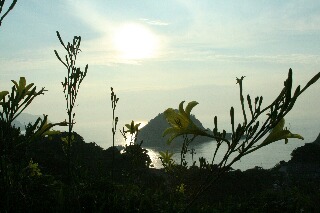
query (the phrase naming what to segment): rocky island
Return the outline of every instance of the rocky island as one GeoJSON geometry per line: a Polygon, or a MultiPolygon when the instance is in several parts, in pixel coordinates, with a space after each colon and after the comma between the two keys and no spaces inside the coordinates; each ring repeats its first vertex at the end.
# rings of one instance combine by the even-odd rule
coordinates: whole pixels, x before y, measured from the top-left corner
{"type": "MultiPolygon", "coordinates": [[[[141,129],[138,135],[138,140],[139,144],[143,140],[142,147],[158,149],[172,149],[179,148],[180,150],[182,144],[184,140],[183,136],[180,136],[174,139],[170,145],[167,144],[168,136],[163,137],[162,134],[169,126],[168,122],[167,122],[163,113],[159,113],[156,117],[150,120],[147,125],[146,125],[142,128],[141,129]]],[[[201,136],[197,136],[192,143],[195,144],[203,143],[212,141],[213,139],[207,137],[201,136]]],[[[212,131],[208,128],[205,128],[201,122],[193,115],[191,115],[191,119],[196,126],[203,130],[205,130],[209,132],[212,131]]],[[[227,133],[227,134],[226,138],[231,139],[231,133],[227,133]]]]}

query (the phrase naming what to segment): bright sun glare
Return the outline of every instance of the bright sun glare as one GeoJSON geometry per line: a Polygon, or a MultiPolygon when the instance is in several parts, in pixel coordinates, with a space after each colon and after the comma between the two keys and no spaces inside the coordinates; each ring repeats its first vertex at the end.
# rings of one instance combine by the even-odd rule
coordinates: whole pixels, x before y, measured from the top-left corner
{"type": "Polygon", "coordinates": [[[114,44],[116,49],[120,54],[121,58],[130,59],[139,59],[150,58],[155,56],[158,43],[155,35],[149,30],[145,27],[141,25],[137,24],[127,24],[122,26],[117,29],[114,35],[114,44]]]}

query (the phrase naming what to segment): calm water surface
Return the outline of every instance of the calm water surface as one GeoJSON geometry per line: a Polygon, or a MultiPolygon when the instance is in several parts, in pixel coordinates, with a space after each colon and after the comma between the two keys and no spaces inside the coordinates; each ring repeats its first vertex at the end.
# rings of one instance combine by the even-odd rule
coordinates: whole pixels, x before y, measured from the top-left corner
{"type": "MultiPolygon", "coordinates": [[[[262,147],[261,149],[249,154],[245,156],[239,161],[233,164],[234,169],[246,170],[258,166],[267,169],[274,167],[278,163],[283,160],[286,161],[290,160],[292,151],[298,147],[303,146],[305,143],[312,142],[315,140],[319,133],[312,131],[314,133],[304,134],[305,140],[289,139],[289,143],[285,144],[284,140],[278,141],[268,146],[262,147]]],[[[197,161],[197,166],[199,157],[205,157],[210,163],[212,160],[213,154],[217,144],[213,141],[193,146],[190,145],[190,148],[194,147],[196,154],[193,156],[193,160],[191,154],[187,154],[186,158],[188,163],[188,165],[192,165],[192,161],[197,161]]],[[[148,149],[151,158],[153,162],[154,168],[162,168],[161,162],[159,159],[159,154],[157,150],[153,149],[148,149]]],[[[226,144],[225,146],[221,146],[220,150],[217,154],[216,159],[221,161],[227,148],[226,144]]],[[[176,163],[180,163],[180,152],[181,151],[177,150],[173,157],[176,163]]],[[[307,133],[310,132],[306,130],[303,132],[307,133]]]]}
{"type": "MultiPolygon", "coordinates": [[[[274,142],[274,143],[260,149],[243,157],[240,161],[236,162],[232,167],[235,169],[239,169],[244,170],[258,166],[267,169],[274,167],[278,163],[283,160],[286,161],[290,160],[292,151],[296,148],[302,146],[306,143],[313,142],[317,137],[320,131],[320,127],[319,129],[318,126],[311,126],[308,128],[298,127],[289,129],[293,133],[300,133],[306,140],[289,139],[289,143],[285,145],[284,140],[274,142]]],[[[198,162],[199,157],[204,157],[210,162],[212,161],[213,153],[215,149],[216,143],[212,141],[198,145],[193,145],[196,153],[193,160],[198,162]]],[[[151,158],[153,162],[154,168],[162,168],[161,162],[159,159],[159,151],[167,151],[165,150],[148,149],[151,158]]],[[[97,142],[97,144],[103,147],[103,148],[107,148],[111,146],[110,140],[110,136],[104,135],[98,135],[94,134],[91,138],[104,139],[100,141],[98,140],[93,140],[97,142]]],[[[91,140],[86,139],[91,137],[92,132],[83,130],[84,131],[79,131],[84,137],[87,142],[91,140]]],[[[177,150],[173,157],[174,160],[178,163],[180,163],[180,150],[177,150]]],[[[116,137],[116,145],[124,145],[126,144],[122,137],[116,137]]],[[[217,155],[218,160],[222,158],[224,153],[222,149],[227,147],[222,147],[220,151],[217,155]]],[[[188,165],[192,165],[192,158],[189,153],[187,156],[188,165]]],[[[192,146],[188,147],[192,149],[192,146]]]]}

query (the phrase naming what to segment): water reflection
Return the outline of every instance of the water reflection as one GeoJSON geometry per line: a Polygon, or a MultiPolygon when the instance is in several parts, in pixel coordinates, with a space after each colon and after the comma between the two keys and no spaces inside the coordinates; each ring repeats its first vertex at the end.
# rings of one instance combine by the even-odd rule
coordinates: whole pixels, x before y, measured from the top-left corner
{"type": "MultiPolygon", "coordinates": [[[[296,139],[292,139],[288,144],[285,144],[284,141],[279,141],[254,152],[244,157],[239,161],[233,164],[234,169],[246,170],[258,166],[267,169],[273,168],[276,164],[283,160],[288,161],[291,157],[291,153],[294,149],[305,144],[296,139]]],[[[214,151],[216,147],[216,143],[214,141],[194,146],[190,146],[190,149],[194,147],[196,154],[194,154],[193,159],[189,152],[186,156],[186,161],[188,162],[188,166],[192,165],[195,160],[197,165],[199,165],[199,158],[203,157],[211,163],[214,151]]],[[[159,158],[159,151],[165,151],[153,148],[148,148],[148,153],[150,157],[155,168],[162,168],[161,162],[159,158]]],[[[222,145],[218,153],[217,154],[215,162],[217,163],[221,161],[227,148],[227,145],[222,145]]],[[[178,164],[180,164],[180,150],[174,150],[173,160],[178,164]]],[[[229,160],[230,161],[235,157],[237,153],[234,153],[229,160]]]]}
{"type": "Polygon", "coordinates": [[[152,162],[153,167],[156,168],[163,168],[161,161],[159,158],[160,156],[159,152],[156,151],[152,149],[148,149],[147,147],[148,152],[148,156],[149,155],[152,162]]]}
{"type": "MultiPolygon", "coordinates": [[[[246,170],[257,166],[261,167],[265,169],[273,168],[276,164],[283,160],[288,162],[291,158],[291,154],[294,149],[298,147],[302,146],[307,142],[313,142],[316,138],[319,133],[314,131],[305,129],[302,129],[298,132],[304,132],[303,136],[305,137],[305,142],[297,139],[290,139],[288,144],[285,144],[284,141],[278,141],[268,146],[264,147],[257,151],[245,156],[239,161],[233,164],[234,169],[246,170]]],[[[186,154],[186,159],[188,163],[188,167],[192,165],[194,160],[198,166],[199,164],[199,158],[203,157],[211,163],[214,151],[216,147],[216,143],[214,141],[210,142],[204,143],[197,145],[190,144],[189,149],[194,148],[196,153],[193,157],[193,160],[190,153],[186,154]]],[[[162,168],[159,151],[166,151],[159,148],[146,148],[154,166],[154,168],[162,168]]],[[[180,164],[180,149],[174,149],[170,151],[174,153],[173,160],[178,164],[180,164]]],[[[216,157],[217,162],[222,159],[227,147],[222,145],[222,146],[216,157]]],[[[129,144],[128,141],[121,140],[121,145],[129,144]]]]}

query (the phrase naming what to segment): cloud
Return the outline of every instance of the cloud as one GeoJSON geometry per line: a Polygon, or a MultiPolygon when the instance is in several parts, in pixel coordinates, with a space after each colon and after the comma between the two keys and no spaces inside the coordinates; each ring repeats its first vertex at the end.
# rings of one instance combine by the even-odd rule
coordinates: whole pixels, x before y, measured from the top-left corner
{"type": "Polygon", "coordinates": [[[33,71],[46,69],[43,67],[53,67],[57,65],[60,65],[53,51],[53,50],[58,48],[51,46],[47,46],[44,48],[37,48],[30,50],[22,50],[14,54],[14,57],[10,56],[11,55],[4,57],[0,58],[0,62],[2,71],[1,74],[4,72],[10,72],[15,73],[16,71],[20,71],[33,70],[33,71]]]}
{"type": "Polygon", "coordinates": [[[139,20],[144,22],[150,25],[165,26],[169,25],[169,23],[158,20],[151,20],[144,18],[140,18],[139,20]]]}
{"type": "Polygon", "coordinates": [[[271,10],[267,10],[259,16],[257,21],[268,24],[270,25],[272,30],[280,30],[289,31],[292,33],[296,32],[298,33],[319,32],[320,28],[319,21],[320,23],[320,16],[319,12],[320,6],[319,1],[310,1],[306,3],[302,1],[289,1],[285,2],[277,7],[275,3],[271,10]]]}
{"type": "MultiPolygon", "coordinates": [[[[140,18],[138,20],[146,24],[156,26],[166,26],[161,31],[163,40],[160,54],[156,58],[150,59],[157,61],[199,61],[248,62],[287,63],[313,64],[315,63],[319,64],[319,55],[311,52],[302,52],[302,53],[285,48],[295,47],[296,42],[291,36],[296,33],[302,36],[311,32],[315,35],[320,32],[320,15],[314,12],[303,15],[293,10],[298,4],[268,4],[266,9],[264,4],[252,5],[242,5],[239,9],[248,13],[243,14],[234,7],[228,4],[216,4],[215,8],[213,5],[204,3],[200,4],[189,1],[179,1],[183,8],[189,11],[190,16],[185,23],[170,23],[154,18],[140,18]],[[255,7],[257,10],[250,11],[255,7]],[[278,47],[285,47],[280,50],[278,47]]],[[[113,66],[117,64],[130,64],[139,65],[143,63],[143,60],[126,60],[117,58],[117,53],[113,46],[112,38],[117,26],[122,20],[113,19],[113,23],[106,14],[99,13],[97,9],[98,5],[88,1],[80,1],[75,4],[70,5],[77,11],[72,13],[99,33],[96,38],[86,42],[87,53],[89,61],[94,64],[113,66]]],[[[311,8],[306,6],[301,9],[307,13],[311,8]]]]}
{"type": "Polygon", "coordinates": [[[77,1],[77,3],[75,3],[71,0],[68,1],[69,5],[70,13],[86,24],[94,30],[99,33],[106,34],[104,35],[112,33],[115,24],[113,22],[109,21],[108,20],[107,16],[100,14],[93,3],[89,1],[77,1]]]}
{"type": "MultiPolygon", "coordinates": [[[[86,59],[95,65],[100,65],[113,66],[119,64],[123,64],[140,65],[143,60],[135,59],[124,59],[119,56],[119,52],[116,47],[114,41],[115,36],[120,26],[126,22],[129,23],[134,21],[130,20],[125,21],[121,18],[111,17],[103,13],[98,9],[104,5],[95,4],[95,2],[84,1],[80,1],[75,4],[72,0],[69,0],[69,6],[72,14],[95,31],[96,33],[94,37],[90,40],[82,41],[83,46],[86,50],[87,54],[86,59]]],[[[145,23],[150,25],[161,26],[165,26],[169,24],[159,20],[139,19],[145,23]]]]}
{"type": "Polygon", "coordinates": [[[170,50],[165,52],[160,60],[176,61],[203,62],[218,62],[216,61],[225,62],[257,62],[279,64],[320,64],[320,54],[302,54],[298,53],[286,54],[239,54],[235,53],[225,54],[223,50],[207,50],[209,49],[204,50],[187,47],[181,48],[173,48],[170,50]]]}

